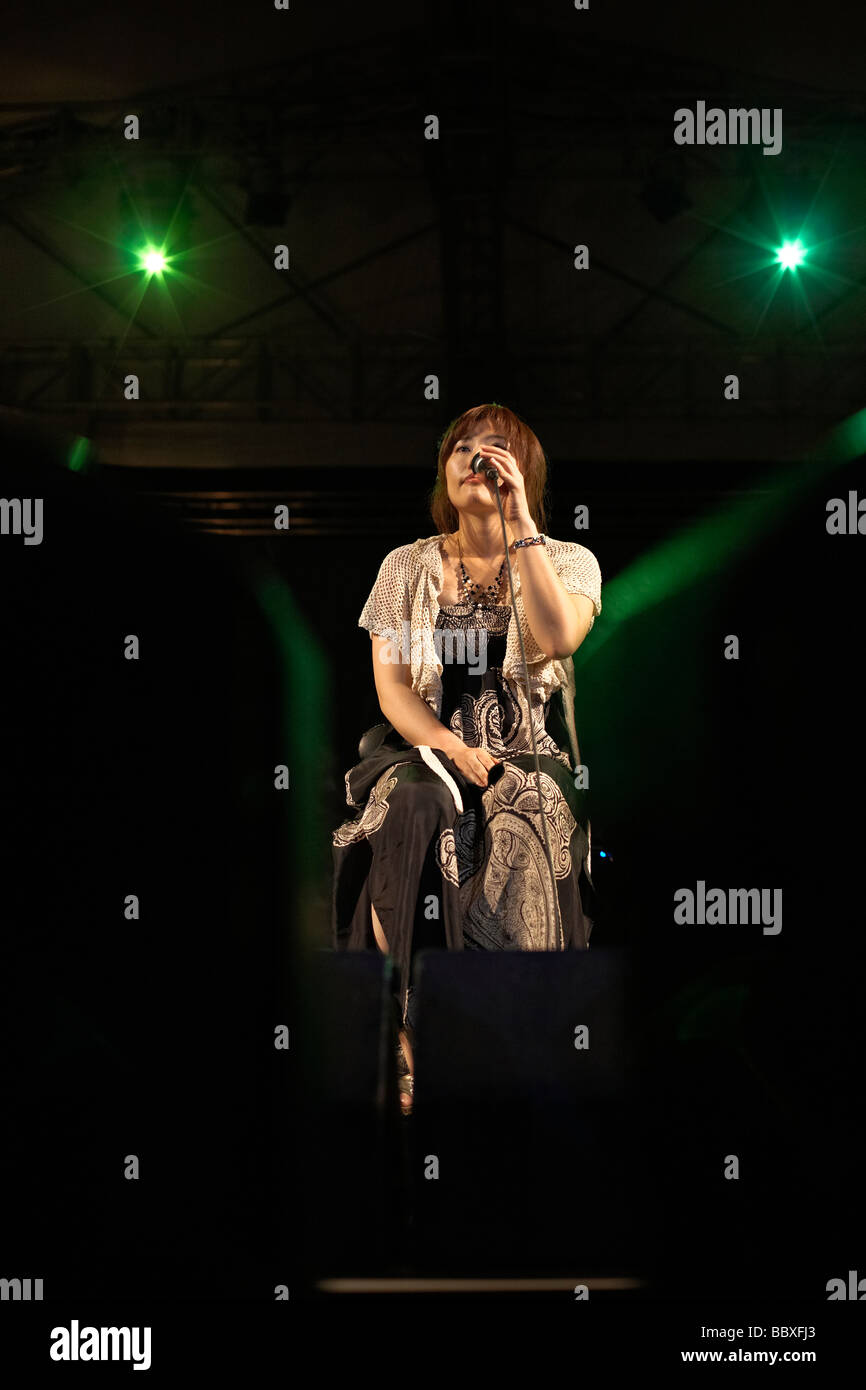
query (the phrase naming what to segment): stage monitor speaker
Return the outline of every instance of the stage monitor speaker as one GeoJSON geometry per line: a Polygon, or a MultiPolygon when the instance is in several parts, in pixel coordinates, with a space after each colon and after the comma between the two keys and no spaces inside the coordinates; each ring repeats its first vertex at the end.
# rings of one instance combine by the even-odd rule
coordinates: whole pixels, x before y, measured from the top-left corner
{"type": "Polygon", "coordinates": [[[637,1231],[637,1162],[631,1130],[634,1049],[627,1024],[631,1014],[627,955],[620,949],[593,948],[585,952],[547,953],[422,952],[416,966],[416,1065],[411,1168],[417,1257],[422,1268],[454,1272],[525,1273],[532,1268],[548,1273],[632,1273],[641,1256],[637,1231]]]}
{"type": "Polygon", "coordinates": [[[298,1190],[286,1199],[286,1220],[303,1234],[305,1268],[310,1278],[374,1272],[390,1257],[401,1217],[399,1131],[400,1119],[393,1056],[396,1041],[391,990],[391,961],[378,953],[318,951],[306,960],[299,998],[298,1025],[291,1032],[291,1047],[298,1076],[297,1101],[298,1190]]]}

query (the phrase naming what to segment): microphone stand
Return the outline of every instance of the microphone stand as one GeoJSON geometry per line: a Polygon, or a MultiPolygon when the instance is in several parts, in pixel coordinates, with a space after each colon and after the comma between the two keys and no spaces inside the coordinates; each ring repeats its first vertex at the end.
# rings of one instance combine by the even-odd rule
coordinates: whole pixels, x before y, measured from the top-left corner
{"type": "MultiPolygon", "coordinates": [[[[494,482],[494,489],[502,530],[512,607],[513,619],[516,625],[525,682],[527,703],[529,714],[529,728],[536,778],[539,810],[546,860],[550,874],[553,902],[556,917],[559,949],[564,949],[564,940],[555,874],[549,842],[546,817],[541,794],[541,773],[533,722],[531,690],[524,642],[517,607],[512,570],[510,560],[506,526],[501,499],[498,475],[494,468],[484,466],[484,456],[478,453],[473,458],[470,466],[473,472],[483,471],[488,479],[494,482]]],[[[548,941],[552,942],[554,938],[549,907],[545,900],[548,941]]]]}

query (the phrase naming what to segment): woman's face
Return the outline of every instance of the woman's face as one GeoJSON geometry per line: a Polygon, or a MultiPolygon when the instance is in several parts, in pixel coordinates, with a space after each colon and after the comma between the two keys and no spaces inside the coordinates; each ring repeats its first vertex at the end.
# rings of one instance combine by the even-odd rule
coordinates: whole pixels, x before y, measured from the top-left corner
{"type": "Polygon", "coordinates": [[[457,439],[444,467],[449,499],[457,510],[480,514],[497,510],[493,489],[496,485],[489,481],[483,473],[473,474],[469,465],[482,444],[490,444],[505,448],[509,448],[506,436],[494,432],[489,421],[481,421],[475,428],[477,433],[457,439]]]}

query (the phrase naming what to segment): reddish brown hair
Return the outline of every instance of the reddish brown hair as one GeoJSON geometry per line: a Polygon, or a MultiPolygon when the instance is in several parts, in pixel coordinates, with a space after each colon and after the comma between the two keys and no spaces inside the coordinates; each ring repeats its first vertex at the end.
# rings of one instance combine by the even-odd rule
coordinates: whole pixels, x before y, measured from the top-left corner
{"type": "Polygon", "coordinates": [[[490,422],[490,433],[499,433],[506,439],[509,451],[514,455],[523,474],[529,510],[540,532],[546,532],[545,494],[547,479],[547,461],[540,443],[534,432],[512,411],[503,405],[494,402],[471,408],[452,421],[441,438],[439,445],[437,479],[429,499],[431,516],[439,534],[448,534],[458,529],[459,516],[448,495],[446,476],[446,464],[458,439],[474,435],[482,422],[490,422]]]}

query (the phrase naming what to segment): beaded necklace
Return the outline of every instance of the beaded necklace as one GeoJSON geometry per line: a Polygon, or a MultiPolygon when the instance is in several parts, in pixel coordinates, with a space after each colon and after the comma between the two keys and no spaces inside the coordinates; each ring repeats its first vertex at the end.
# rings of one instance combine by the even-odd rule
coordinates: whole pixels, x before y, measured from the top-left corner
{"type": "Polygon", "coordinates": [[[459,554],[463,601],[477,606],[483,602],[494,604],[498,602],[502,586],[506,560],[504,555],[497,575],[492,583],[486,586],[482,586],[470,579],[463,560],[462,547],[458,530],[457,537],[459,554]]]}

